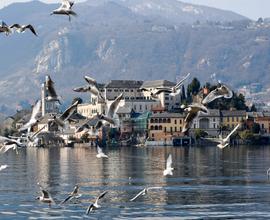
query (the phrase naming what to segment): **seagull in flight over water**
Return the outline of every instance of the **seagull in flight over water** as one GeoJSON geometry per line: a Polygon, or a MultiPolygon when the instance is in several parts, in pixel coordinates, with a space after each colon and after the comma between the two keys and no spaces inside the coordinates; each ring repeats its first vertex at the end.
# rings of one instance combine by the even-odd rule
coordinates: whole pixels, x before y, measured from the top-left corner
{"type": "Polygon", "coordinates": [[[59,204],[63,204],[67,202],[68,201],[72,200],[73,198],[77,198],[76,199],[82,196],[80,195],[82,194],[77,193],[79,192],[79,186],[77,185],[75,185],[74,189],[65,200],[64,200],[59,204]]]}
{"type": "Polygon", "coordinates": [[[98,154],[95,156],[98,158],[107,158],[109,157],[105,154],[103,152],[102,148],[100,148],[97,144],[97,148],[98,154]]]}
{"type": "Polygon", "coordinates": [[[145,188],[141,191],[135,196],[131,199],[129,200],[132,201],[133,201],[137,199],[138,197],[146,195],[149,191],[149,190],[156,189],[162,189],[162,187],[147,187],[145,188]]]}
{"type": "Polygon", "coordinates": [[[7,168],[9,166],[5,164],[6,165],[1,165],[0,167],[0,171],[1,171],[7,168]]]}
{"type": "Polygon", "coordinates": [[[88,207],[86,211],[86,215],[87,215],[95,209],[97,209],[101,207],[98,203],[99,200],[105,196],[108,192],[109,191],[105,191],[102,193],[96,198],[95,203],[91,203],[88,207]]]}
{"type": "Polygon", "coordinates": [[[49,192],[43,189],[43,187],[38,183],[37,183],[40,188],[42,195],[36,198],[38,200],[44,203],[48,203],[49,205],[50,207],[52,203],[55,204],[55,203],[51,196],[49,192]]]}
{"type": "Polygon", "coordinates": [[[18,31],[17,32],[21,33],[25,32],[26,29],[29,29],[36,37],[37,35],[37,34],[34,28],[31,24],[26,25],[14,24],[10,26],[11,29],[14,28],[18,31]]]}
{"type": "Polygon", "coordinates": [[[172,167],[172,155],[170,154],[167,159],[166,164],[166,168],[163,172],[164,177],[165,176],[169,175],[173,175],[173,172],[171,172],[175,169],[173,168],[172,167]]]}

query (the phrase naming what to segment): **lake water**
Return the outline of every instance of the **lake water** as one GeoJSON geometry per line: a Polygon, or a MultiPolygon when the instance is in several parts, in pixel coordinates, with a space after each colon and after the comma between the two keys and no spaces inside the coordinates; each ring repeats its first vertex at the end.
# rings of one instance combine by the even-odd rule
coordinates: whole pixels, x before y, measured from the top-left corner
{"type": "Polygon", "coordinates": [[[270,182],[267,178],[266,171],[270,166],[270,147],[253,147],[241,146],[227,148],[223,150],[213,147],[150,147],[144,148],[128,147],[104,149],[110,159],[96,159],[96,149],[92,147],[60,148],[41,149],[31,148],[20,150],[18,155],[12,151],[0,156],[0,165],[5,164],[10,165],[7,169],[0,171],[0,219],[128,219],[226,219],[230,218],[237,219],[247,218],[252,219],[264,218],[270,220],[270,182]],[[79,184],[82,197],[76,202],[70,202],[63,206],[55,205],[49,208],[47,204],[41,203],[35,199],[39,194],[38,181],[47,189],[58,204],[72,191],[75,184],[79,184]],[[102,207],[88,216],[84,214],[90,202],[94,200],[97,195],[107,189],[108,193],[100,202],[102,207]],[[163,177],[163,171],[168,153],[172,153],[173,165],[176,169],[172,177],[163,177]],[[162,186],[162,189],[150,191],[147,195],[137,199],[133,202],[128,201],[146,186],[162,186]]]}

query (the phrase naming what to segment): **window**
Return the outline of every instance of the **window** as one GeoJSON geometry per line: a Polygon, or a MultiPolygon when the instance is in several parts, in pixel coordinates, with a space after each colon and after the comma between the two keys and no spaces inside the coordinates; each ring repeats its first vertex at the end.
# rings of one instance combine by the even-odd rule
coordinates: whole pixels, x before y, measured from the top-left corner
{"type": "Polygon", "coordinates": [[[169,100],[169,97],[165,97],[165,100],[169,100]]]}
{"type": "Polygon", "coordinates": [[[133,89],[129,90],[132,92],[133,92],[133,89]]]}
{"type": "Polygon", "coordinates": [[[114,89],[114,92],[118,92],[118,89],[114,89]]]}
{"type": "Polygon", "coordinates": [[[214,128],[216,128],[216,124],[214,122],[213,127],[214,128]]]}
{"type": "Polygon", "coordinates": [[[170,132],[174,131],[173,130],[172,126],[171,128],[170,126],[170,132]]]}
{"type": "Polygon", "coordinates": [[[214,117],[213,120],[214,123],[216,121],[214,117]]]}
{"type": "Polygon", "coordinates": [[[112,92],[112,90],[110,89],[108,89],[108,92],[112,92]]]}
{"type": "Polygon", "coordinates": [[[118,90],[121,92],[123,92],[123,89],[118,90]]]}
{"type": "Polygon", "coordinates": [[[177,127],[175,127],[175,132],[177,132],[177,127]]]}
{"type": "Polygon", "coordinates": [[[130,91],[126,89],[125,92],[129,92],[130,91]]]}
{"type": "Polygon", "coordinates": [[[140,105],[140,110],[142,110],[142,105],[140,105]]]}
{"type": "Polygon", "coordinates": [[[234,117],[232,117],[232,122],[234,122],[234,117]]]}
{"type": "Polygon", "coordinates": [[[152,138],[154,138],[154,134],[152,132],[152,138]]]}
{"type": "Polygon", "coordinates": [[[164,132],[166,132],[166,127],[164,127],[164,132]]]}
{"type": "Polygon", "coordinates": [[[159,129],[160,130],[162,130],[162,126],[160,124],[159,129]]]}
{"type": "Polygon", "coordinates": [[[150,130],[154,130],[154,126],[152,125],[150,128],[150,130]]]}
{"type": "Polygon", "coordinates": [[[175,124],[177,124],[177,120],[175,118],[175,124]]]}

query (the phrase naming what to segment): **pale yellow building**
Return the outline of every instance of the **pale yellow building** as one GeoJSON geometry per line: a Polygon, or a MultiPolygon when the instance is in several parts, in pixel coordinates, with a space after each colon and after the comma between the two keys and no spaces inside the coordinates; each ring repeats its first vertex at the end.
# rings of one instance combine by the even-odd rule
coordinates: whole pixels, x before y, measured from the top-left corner
{"type": "Polygon", "coordinates": [[[148,131],[149,131],[148,135],[150,139],[151,140],[158,141],[162,141],[166,142],[167,141],[171,141],[173,137],[176,137],[183,136],[182,132],[184,121],[185,115],[180,113],[172,113],[165,112],[161,113],[157,113],[150,116],[148,123],[148,131]]]}
{"type": "Polygon", "coordinates": [[[220,121],[221,127],[226,126],[226,128],[231,129],[232,129],[239,124],[243,124],[243,123],[246,119],[246,111],[242,110],[224,110],[222,111],[221,112],[221,119],[220,121]]]}

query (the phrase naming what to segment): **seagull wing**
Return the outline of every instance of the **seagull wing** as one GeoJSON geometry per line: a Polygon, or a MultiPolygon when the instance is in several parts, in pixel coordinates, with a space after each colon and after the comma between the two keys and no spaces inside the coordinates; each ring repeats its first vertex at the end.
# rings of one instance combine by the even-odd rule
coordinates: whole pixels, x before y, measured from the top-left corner
{"type": "Polygon", "coordinates": [[[103,150],[98,146],[97,147],[98,154],[103,154],[103,150]]]}
{"type": "Polygon", "coordinates": [[[148,187],[147,189],[149,190],[156,189],[162,189],[164,187],[148,187]]]}
{"type": "Polygon", "coordinates": [[[43,189],[41,191],[43,195],[44,198],[50,198],[49,192],[43,189]]]}
{"type": "Polygon", "coordinates": [[[9,166],[7,165],[1,165],[0,167],[0,171],[1,171],[7,168],[9,166]]]}
{"type": "Polygon", "coordinates": [[[90,92],[90,88],[87,84],[87,86],[79,87],[73,89],[73,91],[78,92],[90,92]]]}
{"type": "Polygon", "coordinates": [[[39,99],[36,104],[34,106],[32,110],[32,112],[31,116],[30,121],[37,118],[38,113],[40,112],[41,106],[41,102],[39,99]]]}
{"type": "Polygon", "coordinates": [[[115,121],[111,118],[104,115],[101,115],[100,119],[106,121],[111,124],[114,125],[115,123],[115,121]]]}
{"type": "Polygon", "coordinates": [[[72,197],[73,199],[73,195],[69,195],[66,199],[61,202],[60,204],[63,204],[70,200],[72,197]]]}
{"type": "Polygon", "coordinates": [[[21,25],[20,25],[16,23],[16,24],[11,25],[10,28],[11,30],[12,28],[21,29],[22,28],[21,25]]]}
{"type": "Polygon", "coordinates": [[[190,76],[190,73],[188,73],[185,77],[176,84],[175,88],[178,89],[181,85],[182,87],[182,85],[186,79],[190,76]]]}
{"type": "Polygon", "coordinates": [[[61,114],[60,119],[64,121],[68,120],[75,111],[77,108],[78,102],[79,104],[78,99],[77,101],[73,103],[70,107],[66,109],[62,115],[61,114]]]}
{"type": "Polygon", "coordinates": [[[229,140],[230,136],[235,133],[238,128],[239,128],[240,124],[238,124],[228,135],[225,139],[225,141],[229,140]]]}
{"type": "Polygon", "coordinates": [[[97,84],[96,80],[88,76],[85,76],[84,78],[88,84],[92,85],[96,85],[97,84]]]}
{"type": "Polygon", "coordinates": [[[24,29],[28,28],[36,37],[37,35],[37,34],[34,28],[31,24],[27,24],[29,25],[24,26],[24,29]]]}
{"type": "Polygon", "coordinates": [[[104,197],[108,192],[109,191],[105,191],[101,193],[97,198],[95,202],[97,205],[98,200],[104,197]]]}
{"type": "Polygon", "coordinates": [[[87,215],[91,212],[94,207],[94,204],[92,202],[88,207],[86,211],[86,215],[87,215]]]}
{"type": "Polygon", "coordinates": [[[54,97],[52,98],[57,98],[57,94],[54,87],[54,83],[51,79],[49,75],[46,81],[46,84],[47,90],[49,94],[49,96],[54,97]]]}
{"type": "Polygon", "coordinates": [[[172,164],[172,155],[170,154],[167,159],[166,165],[166,169],[171,168],[172,164]]]}
{"type": "Polygon", "coordinates": [[[153,94],[158,95],[161,93],[172,93],[172,89],[168,88],[158,88],[156,92],[153,94]]]}
{"type": "Polygon", "coordinates": [[[145,192],[146,189],[143,189],[143,190],[139,192],[136,196],[131,199],[130,200],[130,201],[134,201],[135,200],[140,196],[146,193],[145,192]]]}
{"type": "Polygon", "coordinates": [[[116,111],[123,96],[123,93],[121,93],[110,105],[108,108],[107,117],[112,118],[113,118],[114,115],[116,111]]]}
{"type": "Polygon", "coordinates": [[[150,90],[145,88],[141,88],[138,90],[142,91],[146,91],[149,92],[150,90]]]}

